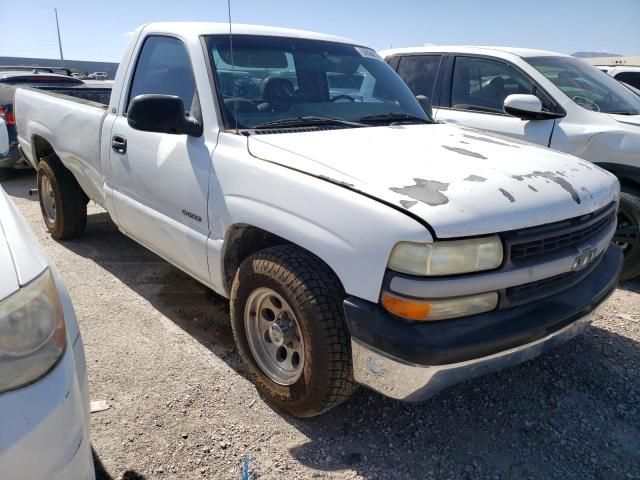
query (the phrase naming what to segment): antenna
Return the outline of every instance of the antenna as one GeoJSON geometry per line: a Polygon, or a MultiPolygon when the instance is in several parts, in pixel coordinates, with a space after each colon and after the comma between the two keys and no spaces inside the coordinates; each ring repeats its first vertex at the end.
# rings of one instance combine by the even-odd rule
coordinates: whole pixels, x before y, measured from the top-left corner
{"type": "Polygon", "coordinates": [[[56,21],[57,32],[59,48],[60,58],[60,66],[64,68],[64,60],[62,46],[60,32],[59,24],[58,19],[57,8],[54,8],[55,15],[56,21]]]}
{"type": "Polygon", "coordinates": [[[233,49],[232,27],[231,14],[231,0],[227,0],[228,10],[229,35],[230,49],[231,58],[232,76],[232,83],[233,87],[232,91],[232,95],[234,110],[234,118],[236,134],[238,134],[237,105],[236,91],[235,72],[235,65],[233,49]]]}

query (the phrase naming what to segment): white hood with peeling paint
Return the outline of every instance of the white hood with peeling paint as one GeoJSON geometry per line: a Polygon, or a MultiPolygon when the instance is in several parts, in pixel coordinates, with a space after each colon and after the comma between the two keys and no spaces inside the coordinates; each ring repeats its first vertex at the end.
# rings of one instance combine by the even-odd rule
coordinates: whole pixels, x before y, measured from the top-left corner
{"type": "Polygon", "coordinates": [[[452,125],[436,124],[344,129],[312,132],[248,136],[248,149],[253,156],[316,176],[327,178],[399,206],[422,218],[431,225],[438,237],[445,238],[487,234],[540,225],[586,214],[605,206],[615,199],[619,190],[618,181],[614,176],[589,163],[568,155],[542,148],[492,137],[482,133],[466,131],[452,125]]]}

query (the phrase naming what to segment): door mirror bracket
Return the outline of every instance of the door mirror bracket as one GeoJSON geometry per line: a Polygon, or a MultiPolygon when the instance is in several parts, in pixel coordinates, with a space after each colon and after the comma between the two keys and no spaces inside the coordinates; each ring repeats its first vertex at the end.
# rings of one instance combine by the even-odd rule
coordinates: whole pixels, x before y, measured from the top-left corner
{"type": "Polygon", "coordinates": [[[203,127],[198,121],[186,115],[183,101],[178,96],[154,94],[137,95],[131,102],[127,114],[127,120],[130,127],[137,130],[171,134],[185,134],[190,136],[199,137],[203,132],[203,127]]]}

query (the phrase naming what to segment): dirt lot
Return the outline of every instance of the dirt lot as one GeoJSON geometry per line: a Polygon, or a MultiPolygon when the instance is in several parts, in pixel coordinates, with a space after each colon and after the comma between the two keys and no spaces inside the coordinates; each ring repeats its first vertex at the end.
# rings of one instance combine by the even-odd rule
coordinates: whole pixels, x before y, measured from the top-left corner
{"type": "Polygon", "coordinates": [[[615,479],[640,478],[640,298],[640,282],[622,285],[585,334],[549,354],[513,369],[452,387],[431,400],[417,405],[399,403],[362,389],[348,403],[319,418],[303,422],[282,414],[262,399],[246,379],[230,333],[227,302],[142,247],[120,234],[104,212],[91,203],[87,234],[79,240],[57,243],[46,234],[35,197],[28,197],[28,188],[35,187],[35,175],[23,171],[2,182],[31,225],[65,280],[77,311],[86,349],[92,400],[106,399],[111,409],[92,415],[92,441],[99,479],[182,478],[344,479],[546,478],[615,479]],[[240,464],[248,464],[249,475],[240,475],[240,464]]]}

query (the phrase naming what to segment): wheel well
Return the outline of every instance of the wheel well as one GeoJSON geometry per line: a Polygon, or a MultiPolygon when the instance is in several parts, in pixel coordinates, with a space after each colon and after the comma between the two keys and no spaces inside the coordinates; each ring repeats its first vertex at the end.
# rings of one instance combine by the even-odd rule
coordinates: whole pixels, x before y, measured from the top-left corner
{"type": "Polygon", "coordinates": [[[292,243],[268,231],[249,225],[243,224],[232,226],[227,235],[223,257],[223,276],[224,286],[227,291],[231,291],[231,286],[235,273],[240,265],[247,257],[260,250],[270,247],[292,243]]]}
{"type": "Polygon", "coordinates": [[[630,177],[623,175],[617,174],[614,172],[612,172],[618,179],[623,190],[626,187],[631,190],[635,190],[636,192],[640,192],[640,182],[638,179],[630,177]]]}
{"type": "Polygon", "coordinates": [[[47,140],[40,136],[34,134],[32,145],[33,143],[33,150],[35,155],[34,162],[37,163],[44,157],[50,154],[55,152],[53,148],[47,140]]]}
{"type": "Polygon", "coordinates": [[[621,188],[626,188],[630,190],[634,190],[640,193],[640,169],[636,168],[637,167],[622,166],[610,163],[599,163],[596,163],[596,165],[616,176],[620,182],[621,188]]]}
{"type": "Polygon", "coordinates": [[[245,224],[239,224],[231,227],[227,233],[223,255],[223,276],[224,287],[227,292],[231,292],[231,286],[236,272],[242,262],[251,255],[261,250],[280,245],[292,245],[297,247],[312,255],[325,264],[335,277],[338,283],[344,288],[340,279],[333,269],[322,259],[308,250],[288,240],[261,228],[245,224]]]}

